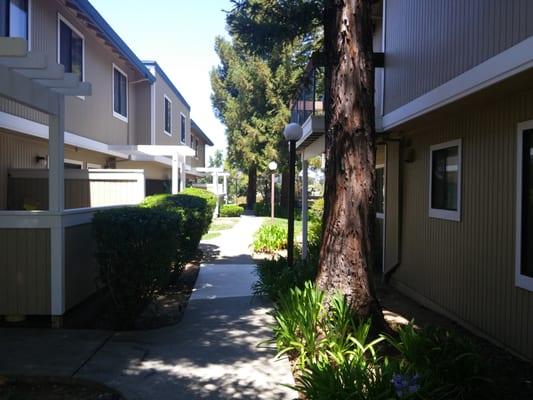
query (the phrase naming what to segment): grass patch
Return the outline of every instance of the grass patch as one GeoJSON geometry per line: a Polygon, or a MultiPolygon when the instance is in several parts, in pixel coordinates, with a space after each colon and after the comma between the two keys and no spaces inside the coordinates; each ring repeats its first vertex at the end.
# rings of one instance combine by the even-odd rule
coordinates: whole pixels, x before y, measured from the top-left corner
{"type": "Polygon", "coordinates": [[[222,231],[227,230],[232,228],[239,222],[240,218],[230,218],[226,217],[224,218],[218,218],[213,220],[209,229],[209,232],[202,237],[202,240],[210,240],[220,236],[222,231]]]}

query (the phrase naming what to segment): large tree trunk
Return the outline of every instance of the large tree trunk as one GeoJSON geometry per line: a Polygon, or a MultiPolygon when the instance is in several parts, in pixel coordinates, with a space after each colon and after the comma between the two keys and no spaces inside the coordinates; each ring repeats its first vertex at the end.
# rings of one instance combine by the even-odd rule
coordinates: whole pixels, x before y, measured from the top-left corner
{"type": "Polygon", "coordinates": [[[254,165],[248,169],[248,175],[247,198],[247,210],[253,210],[256,203],[257,185],[257,169],[254,165]]]}
{"type": "Polygon", "coordinates": [[[371,14],[371,0],[326,0],[324,31],[326,72],[326,171],[324,228],[317,281],[318,285],[329,292],[340,291],[346,296],[354,312],[363,317],[371,317],[378,326],[384,326],[382,311],[377,299],[372,275],[374,260],[373,230],[375,217],[374,202],[375,156],[374,83],[371,14]]]}

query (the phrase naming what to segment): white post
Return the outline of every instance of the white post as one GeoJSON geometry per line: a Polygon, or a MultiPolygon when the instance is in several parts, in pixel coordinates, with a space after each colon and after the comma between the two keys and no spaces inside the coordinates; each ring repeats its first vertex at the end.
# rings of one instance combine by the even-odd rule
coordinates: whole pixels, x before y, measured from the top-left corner
{"type": "Polygon", "coordinates": [[[58,102],[58,111],[57,115],[49,115],[49,161],[48,165],[49,171],[49,210],[56,215],[53,220],[50,230],[51,262],[51,315],[57,318],[52,322],[57,326],[61,325],[60,317],[65,313],[65,274],[64,239],[64,230],[61,213],[64,211],[64,97],[59,95],[58,102]]]}
{"type": "Polygon", "coordinates": [[[223,191],[225,198],[225,203],[227,203],[227,198],[228,200],[227,193],[228,193],[227,188],[227,174],[224,174],[223,177],[223,191]]]}
{"type": "Polygon", "coordinates": [[[218,197],[219,191],[219,179],[218,172],[215,170],[213,173],[213,182],[215,193],[218,197]]]}
{"type": "Polygon", "coordinates": [[[185,156],[183,156],[182,159],[182,161],[180,165],[180,191],[183,191],[186,187],[186,180],[185,161],[185,156]]]}
{"type": "Polygon", "coordinates": [[[308,161],[304,159],[304,155],[302,153],[302,259],[306,259],[308,251],[308,169],[309,165],[308,161]]]}
{"type": "Polygon", "coordinates": [[[179,169],[179,162],[178,155],[177,153],[172,155],[172,176],[171,181],[172,179],[172,186],[171,193],[173,194],[177,194],[178,192],[179,169]]]}

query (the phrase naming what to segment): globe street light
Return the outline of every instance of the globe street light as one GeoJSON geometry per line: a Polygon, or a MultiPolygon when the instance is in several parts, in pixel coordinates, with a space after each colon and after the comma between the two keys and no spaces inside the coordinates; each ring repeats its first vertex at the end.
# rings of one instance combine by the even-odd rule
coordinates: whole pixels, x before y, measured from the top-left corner
{"type": "Polygon", "coordinates": [[[289,143],[289,194],[288,225],[288,233],[287,250],[288,252],[287,259],[289,267],[293,267],[294,261],[294,212],[295,190],[295,175],[296,153],[296,142],[303,136],[303,130],[301,126],[295,123],[289,123],[285,128],[283,133],[285,138],[289,143]]]}
{"type": "Polygon", "coordinates": [[[271,217],[272,221],[274,219],[275,201],[275,172],[277,168],[277,164],[274,160],[268,164],[268,167],[271,172],[272,170],[271,179],[271,217]]]}

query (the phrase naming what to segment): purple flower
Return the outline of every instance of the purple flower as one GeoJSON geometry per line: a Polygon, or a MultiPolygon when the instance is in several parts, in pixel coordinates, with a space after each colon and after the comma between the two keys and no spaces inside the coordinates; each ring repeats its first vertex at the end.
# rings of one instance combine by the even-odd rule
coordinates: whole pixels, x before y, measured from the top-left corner
{"type": "Polygon", "coordinates": [[[418,374],[416,374],[413,376],[408,375],[394,374],[391,382],[393,385],[397,396],[401,399],[411,395],[417,393],[420,388],[420,378],[418,374]]]}

